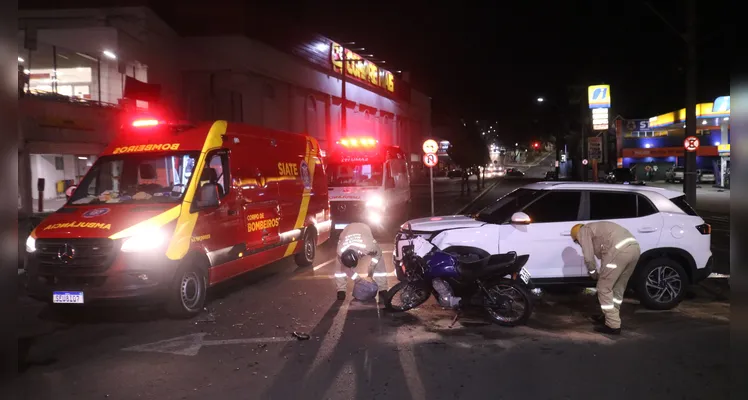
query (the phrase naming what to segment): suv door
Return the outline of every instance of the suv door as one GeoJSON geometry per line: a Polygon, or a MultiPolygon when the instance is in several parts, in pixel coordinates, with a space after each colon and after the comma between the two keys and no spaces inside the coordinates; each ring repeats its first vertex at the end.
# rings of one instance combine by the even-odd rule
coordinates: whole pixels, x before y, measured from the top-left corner
{"type": "Polygon", "coordinates": [[[624,227],[632,233],[638,241],[643,252],[658,246],[664,222],[664,218],[646,196],[633,192],[597,191],[592,191],[585,193],[588,207],[584,214],[584,221],[599,221],[604,220],[614,222],[624,227]]]}
{"type": "Polygon", "coordinates": [[[571,227],[580,219],[582,193],[578,191],[569,191],[553,190],[548,192],[521,210],[530,216],[532,222],[528,225],[512,225],[510,221],[501,225],[499,235],[499,248],[502,253],[516,251],[518,255],[529,254],[529,260],[525,266],[535,278],[557,278],[587,276],[583,271],[583,258],[580,247],[574,244],[570,236],[571,227]]]}

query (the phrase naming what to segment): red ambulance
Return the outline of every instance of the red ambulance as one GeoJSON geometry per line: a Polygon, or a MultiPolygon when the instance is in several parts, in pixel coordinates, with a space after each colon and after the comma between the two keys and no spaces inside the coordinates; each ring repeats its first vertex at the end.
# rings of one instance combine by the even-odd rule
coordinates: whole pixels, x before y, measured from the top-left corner
{"type": "Polygon", "coordinates": [[[151,117],[137,116],[128,120],[119,136],[106,149],[79,184],[65,206],[40,223],[26,240],[28,284],[26,289],[32,297],[65,307],[114,300],[139,300],[149,304],[162,301],[172,316],[192,316],[202,310],[209,287],[245,272],[288,256],[294,256],[299,267],[313,264],[317,246],[330,237],[331,225],[327,181],[318,143],[313,137],[223,121],[193,125],[177,124],[151,117]]]}
{"type": "Polygon", "coordinates": [[[398,226],[407,219],[411,201],[409,166],[404,152],[396,146],[383,145],[373,138],[364,136],[359,137],[351,136],[339,140],[332,148],[326,160],[331,212],[334,232],[339,232],[349,224],[355,222],[365,222],[376,230],[384,230],[391,226],[398,226]]]}

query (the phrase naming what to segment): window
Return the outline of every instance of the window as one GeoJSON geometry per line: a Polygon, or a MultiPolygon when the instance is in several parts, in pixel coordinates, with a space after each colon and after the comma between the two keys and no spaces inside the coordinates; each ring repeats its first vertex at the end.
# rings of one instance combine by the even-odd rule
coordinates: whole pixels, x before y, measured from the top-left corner
{"type": "Polygon", "coordinates": [[[642,195],[637,195],[637,213],[638,217],[642,217],[654,214],[658,212],[658,211],[654,206],[649,199],[642,195]]]}
{"type": "Polygon", "coordinates": [[[590,220],[620,219],[637,217],[637,195],[633,193],[619,192],[621,193],[611,192],[590,192],[590,220]]]}
{"type": "Polygon", "coordinates": [[[550,191],[550,192],[524,209],[523,212],[529,215],[533,223],[546,223],[557,222],[574,221],[578,220],[580,200],[581,200],[581,192],[563,191],[550,191]]]}
{"type": "Polygon", "coordinates": [[[191,175],[197,153],[171,153],[135,153],[106,156],[99,158],[83,179],[70,200],[71,205],[101,204],[162,203],[176,203],[182,200],[191,175]]]}
{"type": "Polygon", "coordinates": [[[486,207],[478,213],[477,220],[484,222],[499,224],[507,222],[510,218],[512,214],[520,210],[535,199],[541,196],[545,192],[538,190],[518,189],[511,192],[499,199],[493,204],[486,207]]]}
{"type": "Polygon", "coordinates": [[[203,172],[200,182],[201,185],[208,182],[217,184],[219,188],[219,194],[222,199],[230,191],[230,177],[228,161],[228,152],[224,150],[210,154],[208,157],[208,166],[203,172]]]}
{"type": "Polygon", "coordinates": [[[62,156],[55,156],[54,160],[55,162],[55,168],[60,171],[64,170],[64,160],[62,156]]]}
{"type": "Polygon", "coordinates": [[[695,216],[699,216],[698,215],[694,209],[688,204],[686,200],[685,195],[670,199],[673,203],[677,206],[685,213],[689,215],[695,216]]]}

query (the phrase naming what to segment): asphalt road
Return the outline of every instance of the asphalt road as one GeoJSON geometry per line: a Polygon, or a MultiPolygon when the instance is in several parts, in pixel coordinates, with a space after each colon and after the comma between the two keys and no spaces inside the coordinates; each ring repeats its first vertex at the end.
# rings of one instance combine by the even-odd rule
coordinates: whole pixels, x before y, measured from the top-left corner
{"type": "MultiPolygon", "coordinates": [[[[314,267],[299,269],[290,258],[259,269],[212,290],[207,310],[196,319],[179,321],[166,319],[155,309],[90,310],[64,319],[37,304],[21,299],[21,311],[27,313],[24,325],[34,336],[23,373],[17,381],[23,399],[378,399],[450,399],[473,398],[512,399],[613,399],[728,398],[729,290],[715,280],[696,288],[692,296],[673,311],[651,312],[640,307],[633,298],[623,304],[624,335],[612,338],[593,333],[585,317],[597,311],[595,297],[584,293],[546,293],[536,300],[536,309],[528,326],[508,329],[486,324],[480,315],[463,317],[450,327],[454,314],[429,301],[422,308],[403,314],[386,313],[374,303],[335,300],[333,246],[330,242],[320,247],[314,267]],[[311,335],[308,341],[294,338],[293,331],[311,335]]],[[[439,207],[459,206],[459,182],[440,181],[439,207]]],[[[476,209],[524,182],[507,179],[499,182],[471,207],[476,209]]],[[[388,271],[392,271],[391,238],[382,240],[388,271]]],[[[414,214],[429,214],[420,200],[414,214]]],[[[530,176],[548,169],[543,165],[528,170],[530,176]]],[[[423,197],[424,189],[416,187],[416,197],[423,197]]]]}

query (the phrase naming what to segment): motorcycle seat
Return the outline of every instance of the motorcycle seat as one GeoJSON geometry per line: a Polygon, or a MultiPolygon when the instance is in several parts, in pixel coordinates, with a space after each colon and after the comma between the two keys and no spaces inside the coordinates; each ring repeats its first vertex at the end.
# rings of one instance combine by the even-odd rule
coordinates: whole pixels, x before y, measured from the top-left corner
{"type": "Polygon", "coordinates": [[[492,255],[473,262],[464,262],[459,265],[459,269],[461,274],[467,277],[476,278],[496,273],[502,269],[512,265],[516,262],[517,258],[516,252],[508,252],[510,253],[492,255]]]}

